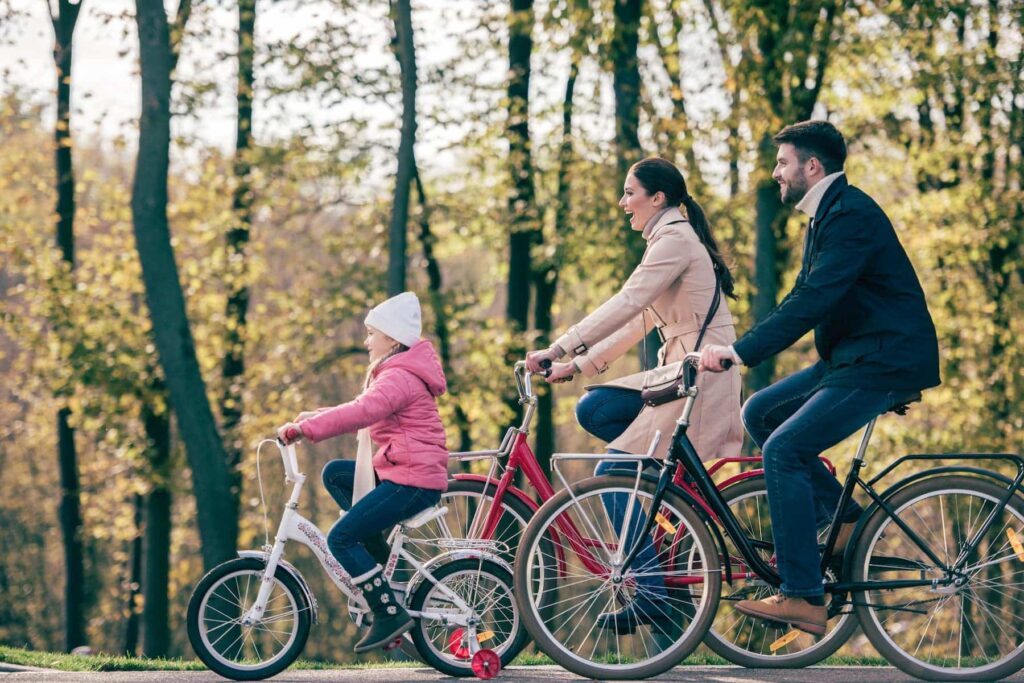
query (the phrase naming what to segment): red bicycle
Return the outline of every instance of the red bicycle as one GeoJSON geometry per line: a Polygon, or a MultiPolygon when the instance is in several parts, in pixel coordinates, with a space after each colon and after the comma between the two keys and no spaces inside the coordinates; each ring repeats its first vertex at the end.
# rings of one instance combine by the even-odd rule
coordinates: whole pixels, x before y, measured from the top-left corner
{"type": "MultiPolygon", "coordinates": [[[[461,473],[453,475],[441,502],[448,514],[410,533],[412,554],[418,538],[426,548],[438,538],[476,539],[511,566],[523,532],[539,506],[556,494],[527,441],[538,402],[533,392],[532,375],[522,361],[514,365],[514,376],[523,413],[522,423],[507,429],[497,450],[451,452],[451,460],[458,463],[490,461],[487,474],[461,473]],[[540,502],[515,483],[519,471],[540,502]]],[[[819,639],[797,634],[785,625],[753,620],[729,608],[731,604],[743,599],[761,599],[776,591],[745,565],[741,554],[727,544],[733,569],[731,583],[723,585],[722,604],[704,642],[716,653],[737,665],[765,668],[793,668],[811,665],[834,653],[850,635],[846,615],[829,623],[829,632],[819,639]]],[[[760,457],[733,457],[718,459],[706,468],[712,477],[719,476],[716,485],[751,539],[768,549],[772,547],[770,516],[760,457]],[[755,466],[726,476],[724,469],[729,465],[755,466]]],[[[568,515],[557,523],[562,542],[553,534],[533,572],[533,581],[542,582],[566,572],[566,543],[588,572],[601,573],[604,567],[587,561],[593,554],[586,551],[601,542],[578,529],[568,515]]],[[[712,518],[716,517],[680,464],[674,475],[674,484],[691,495],[712,518]]],[[[659,519],[653,533],[655,548],[661,547],[667,535],[674,533],[671,522],[659,519]]],[[[683,579],[666,577],[666,588],[686,589],[674,584],[683,579]]],[[[594,454],[578,454],[579,459],[600,460],[606,456],[594,454]]],[[[536,595],[554,595],[551,591],[537,590],[536,595]]],[[[829,461],[822,458],[832,472],[836,471],[829,461]]]]}

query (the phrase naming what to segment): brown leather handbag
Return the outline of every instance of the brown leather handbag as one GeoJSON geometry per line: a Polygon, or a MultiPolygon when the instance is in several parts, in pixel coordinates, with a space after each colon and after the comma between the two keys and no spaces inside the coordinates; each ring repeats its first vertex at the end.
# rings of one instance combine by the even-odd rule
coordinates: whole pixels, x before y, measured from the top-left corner
{"type": "MultiPolygon", "coordinates": [[[[681,393],[684,389],[684,372],[695,372],[695,368],[682,360],[671,365],[653,369],[645,375],[645,384],[641,390],[641,398],[646,405],[652,407],[661,405],[678,399],[682,397],[681,393]],[[654,380],[651,384],[647,384],[648,377],[654,380]],[[675,365],[680,366],[676,370],[675,365]]],[[[721,290],[721,277],[717,264],[713,263],[716,281],[715,293],[712,298],[708,313],[704,321],[695,344],[694,351],[699,350],[705,334],[711,321],[714,317],[720,304],[721,290]]]]}

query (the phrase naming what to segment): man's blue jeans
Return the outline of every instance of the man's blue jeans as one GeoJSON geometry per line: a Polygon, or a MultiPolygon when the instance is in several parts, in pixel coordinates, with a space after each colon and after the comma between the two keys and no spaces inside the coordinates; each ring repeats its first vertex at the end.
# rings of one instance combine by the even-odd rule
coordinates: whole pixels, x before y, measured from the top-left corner
{"type": "MultiPolygon", "coordinates": [[[[591,390],[581,398],[576,407],[576,418],[583,429],[606,442],[610,442],[622,434],[635,419],[643,406],[639,391],[613,387],[599,387],[591,390]]],[[[637,575],[637,593],[647,598],[657,599],[666,597],[664,580],[660,573],[652,539],[648,536],[645,540],[633,563],[631,568],[637,575]]],[[[635,506],[628,528],[624,530],[625,513],[629,498],[627,494],[602,495],[602,502],[612,522],[628,552],[646,521],[646,517],[635,506]]],[[[638,462],[600,461],[595,470],[595,475],[602,475],[611,473],[636,474],[638,462]]],[[[649,459],[642,462],[644,468],[661,466],[657,460],[649,459]]],[[[609,453],[623,453],[614,449],[609,449],[609,453]]]]}
{"type": "MultiPolygon", "coordinates": [[[[746,430],[762,452],[778,569],[783,582],[781,588],[786,595],[797,597],[815,596],[824,594],[817,540],[817,529],[832,519],[843,487],[818,458],[821,453],[854,433],[874,418],[906,400],[913,392],[818,386],[825,373],[825,364],[820,363],[793,374],[754,394],[743,406],[742,417],[746,430]]],[[[853,501],[840,515],[843,522],[856,521],[863,510],[853,501]]]]}
{"type": "Polygon", "coordinates": [[[327,538],[328,546],[335,558],[352,577],[361,577],[374,569],[377,563],[364,546],[369,543],[379,542],[381,534],[396,524],[439,502],[441,491],[396,484],[389,481],[382,481],[355,505],[351,504],[354,478],[355,460],[335,460],[328,463],[323,470],[322,479],[327,489],[338,504],[348,512],[332,526],[327,538]]]}

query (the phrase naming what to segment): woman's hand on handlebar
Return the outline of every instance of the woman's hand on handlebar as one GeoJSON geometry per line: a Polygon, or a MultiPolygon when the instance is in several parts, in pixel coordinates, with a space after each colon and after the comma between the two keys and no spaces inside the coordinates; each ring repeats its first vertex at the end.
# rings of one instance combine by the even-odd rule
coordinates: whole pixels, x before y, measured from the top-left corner
{"type": "Polygon", "coordinates": [[[700,371],[722,372],[731,368],[737,360],[731,347],[718,345],[706,345],[701,352],[700,361],[698,366],[700,371]]]}
{"type": "Polygon", "coordinates": [[[547,348],[549,349],[528,352],[525,360],[527,369],[532,373],[538,374],[545,370],[545,360],[548,363],[554,363],[560,356],[555,348],[547,348]]]}
{"type": "Polygon", "coordinates": [[[280,442],[285,445],[290,445],[299,441],[304,437],[301,426],[293,422],[289,422],[277,429],[277,437],[280,442]]]}
{"type": "Polygon", "coordinates": [[[549,368],[545,370],[545,378],[548,383],[561,383],[571,381],[577,370],[574,362],[571,361],[567,363],[552,363],[549,368]]]}

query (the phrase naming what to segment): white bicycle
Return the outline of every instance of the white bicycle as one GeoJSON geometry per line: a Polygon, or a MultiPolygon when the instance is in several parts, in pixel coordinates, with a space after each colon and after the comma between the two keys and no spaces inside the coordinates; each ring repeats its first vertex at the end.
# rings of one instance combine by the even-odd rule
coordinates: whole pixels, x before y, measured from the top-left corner
{"type": "MultiPolygon", "coordinates": [[[[188,635],[195,654],[214,672],[235,680],[258,680],[273,676],[291,665],[304,649],[311,625],[317,621],[317,602],[301,573],[283,558],[286,540],[296,540],[310,548],[333,583],[348,599],[348,613],[358,626],[366,626],[373,617],[359,589],[329,551],[324,533],[296,510],[306,476],[298,470],[295,446],[268,439],[278,446],[285,469],[285,483],[293,485],[273,543],[257,551],[239,551],[239,557],[215,567],[202,578],[191,596],[187,618],[188,635]]],[[[410,539],[407,532],[435,520],[443,520],[448,509],[434,506],[399,524],[391,539],[391,550],[383,573],[390,581],[400,558],[413,569],[407,583],[391,583],[416,623],[409,636],[421,660],[447,675],[492,678],[518,654],[528,641],[514,600],[512,568],[500,556],[509,550],[497,547],[500,542],[444,537],[410,539]],[[421,547],[415,555],[404,548],[407,542],[421,547]],[[422,546],[433,546],[426,562],[422,546]]],[[[404,640],[400,637],[386,649],[399,646],[404,640]]]]}

